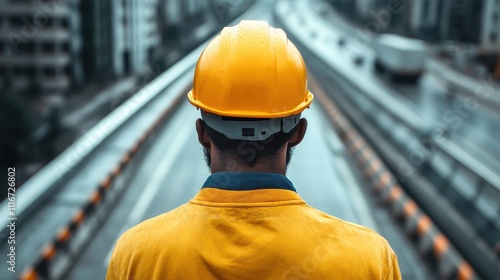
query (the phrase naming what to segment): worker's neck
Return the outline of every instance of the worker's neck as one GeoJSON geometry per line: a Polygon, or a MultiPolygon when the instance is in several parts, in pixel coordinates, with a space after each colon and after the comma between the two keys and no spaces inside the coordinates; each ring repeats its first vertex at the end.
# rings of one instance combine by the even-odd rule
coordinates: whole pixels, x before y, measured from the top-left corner
{"type": "Polygon", "coordinates": [[[234,160],[227,160],[215,161],[212,162],[211,171],[212,173],[223,172],[258,172],[273,173],[285,175],[286,171],[286,165],[285,160],[281,160],[277,159],[276,161],[264,162],[262,163],[258,162],[254,165],[251,166],[242,162],[234,160]]]}

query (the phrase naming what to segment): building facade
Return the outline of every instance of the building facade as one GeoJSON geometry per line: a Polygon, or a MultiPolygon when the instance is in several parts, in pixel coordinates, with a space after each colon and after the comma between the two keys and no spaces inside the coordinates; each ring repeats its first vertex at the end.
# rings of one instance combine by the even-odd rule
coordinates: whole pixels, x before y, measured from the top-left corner
{"type": "Polygon", "coordinates": [[[482,16],[482,28],[480,38],[480,48],[485,52],[496,52],[500,53],[500,0],[485,0],[482,16]]]}
{"type": "Polygon", "coordinates": [[[453,41],[477,45],[482,52],[498,52],[500,48],[500,0],[358,0],[346,2],[342,0],[329,0],[337,9],[366,27],[370,27],[373,22],[379,23],[377,31],[384,32],[394,32],[408,35],[431,41],[453,41]],[[346,4],[350,10],[354,8],[357,15],[353,16],[346,12],[346,4]]]}
{"type": "Polygon", "coordinates": [[[442,3],[441,1],[431,0],[415,0],[408,3],[409,10],[411,10],[408,19],[408,25],[410,30],[415,33],[426,34],[431,38],[434,37],[439,37],[439,23],[441,19],[442,3]]]}
{"type": "Polygon", "coordinates": [[[161,45],[158,23],[158,16],[159,0],[86,0],[82,6],[84,21],[85,54],[86,70],[96,79],[113,79],[128,75],[140,74],[146,71],[148,65],[152,62],[154,52],[161,45]]]}
{"type": "Polygon", "coordinates": [[[160,44],[160,39],[158,25],[158,0],[122,0],[116,2],[120,2],[121,7],[117,9],[123,12],[117,16],[119,22],[121,20],[123,27],[117,28],[123,30],[123,39],[119,43],[124,44],[117,49],[123,58],[123,69],[125,74],[145,73],[148,63],[153,59],[154,50],[158,48],[160,44]]]}
{"type": "Polygon", "coordinates": [[[498,52],[500,49],[500,0],[411,0],[407,0],[410,5],[409,10],[409,19],[408,23],[412,34],[426,39],[440,41],[453,41],[477,45],[481,52],[498,52]]]}
{"type": "Polygon", "coordinates": [[[37,88],[42,92],[51,94],[64,93],[75,87],[84,85],[88,82],[97,81],[104,82],[124,76],[144,73],[153,58],[155,50],[159,49],[161,43],[159,31],[159,0],[67,0],[63,1],[29,0],[0,0],[0,79],[0,83],[6,83],[16,91],[26,88],[37,88]]]}
{"type": "Polygon", "coordinates": [[[70,0],[62,2],[54,1],[26,0],[0,0],[0,79],[3,78],[4,87],[6,83],[15,90],[29,88],[36,88],[44,92],[57,93],[66,91],[73,85],[81,85],[84,81],[84,73],[81,58],[82,44],[79,5],[79,0],[70,0]]]}
{"type": "Polygon", "coordinates": [[[166,63],[161,64],[161,59],[184,48],[189,49],[198,42],[199,37],[224,22],[233,11],[242,5],[244,1],[220,0],[214,1],[202,0],[23,0],[0,0],[0,80],[19,88],[32,86],[41,88],[42,92],[57,93],[71,92],[76,87],[95,82],[106,84],[120,77],[149,74],[151,70],[158,71],[164,70],[166,63]]]}
{"type": "Polygon", "coordinates": [[[109,79],[113,78],[116,74],[115,70],[113,67],[115,59],[113,50],[116,40],[115,32],[117,33],[115,21],[113,15],[115,12],[116,7],[111,0],[86,0],[81,3],[83,45],[83,61],[85,71],[89,80],[94,79],[99,82],[105,82],[109,79]]]}

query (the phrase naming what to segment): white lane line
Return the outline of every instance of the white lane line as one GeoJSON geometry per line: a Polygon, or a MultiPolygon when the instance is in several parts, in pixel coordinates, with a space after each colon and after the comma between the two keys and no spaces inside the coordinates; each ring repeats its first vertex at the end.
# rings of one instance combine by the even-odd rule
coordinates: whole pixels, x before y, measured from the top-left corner
{"type": "Polygon", "coordinates": [[[174,141],[161,160],[154,172],[150,180],[142,193],[142,194],[135,204],[127,221],[120,231],[115,241],[109,251],[104,261],[103,265],[107,268],[118,237],[120,236],[127,230],[138,223],[143,216],[151,202],[158,192],[164,179],[169,172],[179,154],[193,129],[192,126],[185,125],[175,138],[174,141]]]}

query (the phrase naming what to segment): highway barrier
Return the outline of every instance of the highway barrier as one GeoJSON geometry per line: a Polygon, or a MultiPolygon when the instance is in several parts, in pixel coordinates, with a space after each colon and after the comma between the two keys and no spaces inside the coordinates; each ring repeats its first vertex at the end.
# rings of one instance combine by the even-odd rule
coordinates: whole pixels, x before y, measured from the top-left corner
{"type": "MultiPolygon", "coordinates": [[[[302,52],[308,62],[316,61],[317,75],[323,78],[328,77],[328,87],[337,102],[344,112],[383,158],[386,165],[390,168],[407,192],[441,230],[457,250],[475,270],[479,278],[494,279],[500,274],[500,266],[492,244],[500,235],[500,224],[498,220],[500,213],[500,177],[490,171],[479,162],[473,160],[446,138],[444,134],[436,142],[432,137],[442,130],[438,127],[427,124],[384,91],[391,90],[370,79],[359,81],[359,70],[346,55],[339,53],[337,43],[339,35],[324,26],[329,24],[319,17],[303,2],[279,2],[275,10],[275,18],[279,25],[286,30],[289,37],[302,52]],[[422,152],[417,166],[413,166],[411,161],[415,151],[422,152]],[[462,180],[463,176],[471,176],[470,182],[462,180]],[[446,163],[448,168],[440,168],[446,163]]],[[[397,187],[390,195],[398,195],[397,187]]],[[[388,176],[384,175],[381,180],[387,181],[388,176]]],[[[368,45],[363,51],[370,51],[368,45]]],[[[372,167],[368,172],[372,172],[376,169],[372,167]]]]}
{"type": "Polygon", "coordinates": [[[398,182],[396,178],[386,166],[377,154],[369,145],[337,108],[331,98],[327,96],[314,79],[310,76],[310,86],[327,117],[332,123],[344,143],[362,171],[367,181],[371,183],[372,190],[388,207],[393,215],[404,224],[407,232],[418,244],[418,251],[422,256],[431,257],[434,261],[440,278],[447,279],[479,279],[474,270],[451,245],[449,241],[440,231],[432,221],[405,192],[398,182]]]}
{"type": "Polygon", "coordinates": [[[172,115],[175,110],[185,98],[185,92],[181,92],[170,105],[122,157],[121,159],[107,176],[101,182],[92,193],[85,204],[75,213],[69,223],[60,229],[56,237],[47,244],[34,264],[26,269],[19,279],[23,280],[52,279],[51,270],[51,264],[58,253],[67,253],[67,247],[77,233],[82,224],[91,216],[95,213],[98,207],[104,202],[106,195],[113,185],[114,182],[131,162],[154,132],[165,122],[168,117],[172,115]]]}

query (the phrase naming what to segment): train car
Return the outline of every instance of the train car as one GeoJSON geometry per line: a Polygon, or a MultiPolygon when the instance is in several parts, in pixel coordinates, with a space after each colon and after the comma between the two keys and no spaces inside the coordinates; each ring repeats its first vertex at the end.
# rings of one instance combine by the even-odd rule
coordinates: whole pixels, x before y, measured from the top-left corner
{"type": "Polygon", "coordinates": [[[392,79],[396,81],[401,80],[407,80],[416,81],[421,75],[424,72],[426,60],[428,56],[428,48],[424,41],[409,38],[393,34],[383,34],[378,36],[374,42],[374,49],[376,54],[375,65],[375,69],[380,72],[387,72],[392,79]]]}

